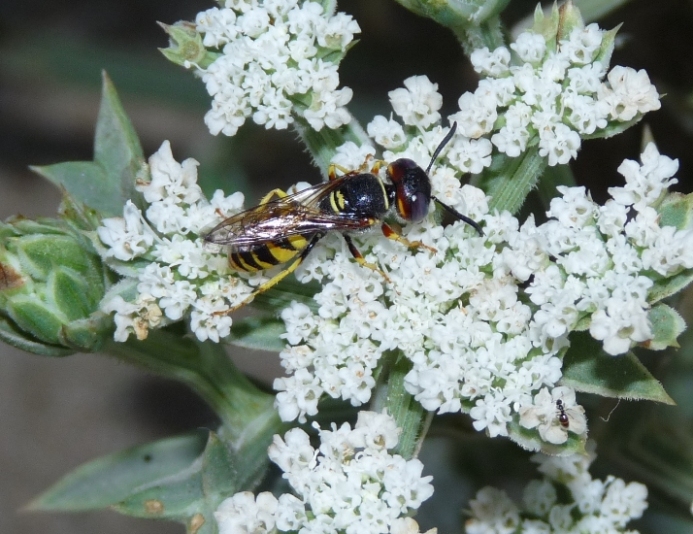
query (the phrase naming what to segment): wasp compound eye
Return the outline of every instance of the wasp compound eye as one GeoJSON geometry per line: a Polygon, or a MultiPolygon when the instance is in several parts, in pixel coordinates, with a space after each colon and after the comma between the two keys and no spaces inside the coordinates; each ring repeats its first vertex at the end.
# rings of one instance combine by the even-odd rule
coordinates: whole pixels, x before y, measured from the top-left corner
{"type": "Polygon", "coordinates": [[[403,158],[397,160],[388,166],[388,175],[395,187],[396,212],[403,220],[414,222],[421,220],[428,214],[431,197],[431,188],[430,181],[423,169],[410,159],[403,158]]]}

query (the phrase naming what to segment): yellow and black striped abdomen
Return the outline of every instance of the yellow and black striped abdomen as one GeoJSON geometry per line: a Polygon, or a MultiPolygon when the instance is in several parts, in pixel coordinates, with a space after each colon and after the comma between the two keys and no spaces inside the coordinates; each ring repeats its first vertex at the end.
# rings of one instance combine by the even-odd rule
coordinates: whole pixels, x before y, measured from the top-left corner
{"type": "Polygon", "coordinates": [[[312,236],[293,235],[288,237],[267,241],[263,243],[245,247],[232,246],[229,250],[228,259],[230,267],[236,271],[255,272],[265,270],[275,266],[286,263],[296,258],[307,246],[312,236]]]}

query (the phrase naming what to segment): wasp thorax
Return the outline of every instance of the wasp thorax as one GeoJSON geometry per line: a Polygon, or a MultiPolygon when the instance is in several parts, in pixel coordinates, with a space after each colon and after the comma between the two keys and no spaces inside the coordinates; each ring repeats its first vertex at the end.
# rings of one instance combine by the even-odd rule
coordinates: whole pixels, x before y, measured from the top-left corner
{"type": "Polygon", "coordinates": [[[388,166],[388,175],[395,187],[396,209],[399,216],[408,221],[415,222],[421,220],[428,214],[431,197],[431,190],[430,179],[424,170],[413,161],[402,157],[388,166]]]}

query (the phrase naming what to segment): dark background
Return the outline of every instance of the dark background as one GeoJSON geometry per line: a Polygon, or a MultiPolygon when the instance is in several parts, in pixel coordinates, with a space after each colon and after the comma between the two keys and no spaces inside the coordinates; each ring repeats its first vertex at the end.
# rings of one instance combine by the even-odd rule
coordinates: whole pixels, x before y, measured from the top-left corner
{"type": "MultiPolygon", "coordinates": [[[[2,0],[0,12],[0,219],[18,213],[28,216],[53,215],[59,200],[58,191],[28,170],[27,166],[92,158],[92,141],[100,90],[100,70],[108,70],[149,156],[166,139],[170,139],[177,160],[193,157],[201,162],[200,173],[206,180],[230,191],[241,189],[247,193],[249,204],[273,187],[303,180],[315,182],[320,178],[292,131],[268,131],[248,123],[233,140],[209,136],[202,119],[209,103],[202,84],[189,73],[167,62],[156,49],[167,45],[167,37],[155,23],[194,19],[195,13],[213,6],[212,2],[169,0],[79,0],[68,3],[2,0]]],[[[129,533],[182,532],[181,526],[133,519],[108,512],[66,515],[17,512],[43,489],[83,462],[126,447],[214,423],[214,416],[188,389],[98,355],[79,355],[60,360],[25,354],[0,345],[0,533],[129,533]]],[[[360,42],[349,54],[340,68],[342,84],[353,88],[355,96],[350,108],[365,125],[375,113],[389,114],[387,92],[400,86],[406,77],[423,73],[439,85],[445,102],[442,116],[455,112],[460,92],[474,89],[476,79],[451,33],[431,22],[414,16],[390,0],[343,0],[338,8],[355,16],[361,26],[360,42]]],[[[647,69],[660,94],[665,93],[662,110],[646,116],[661,152],[680,159],[680,189],[689,191],[692,164],[690,88],[693,84],[692,3],[676,0],[663,3],[634,0],[599,22],[606,29],[625,21],[612,63],[647,69]]],[[[578,181],[591,187],[595,200],[603,201],[607,185],[620,183],[616,168],[623,158],[638,158],[642,125],[610,140],[585,142],[578,162],[572,166],[578,181]]],[[[277,372],[276,354],[254,353],[233,356],[255,376],[266,381],[277,372]]],[[[510,24],[532,11],[535,3],[514,0],[505,15],[510,24]]]]}

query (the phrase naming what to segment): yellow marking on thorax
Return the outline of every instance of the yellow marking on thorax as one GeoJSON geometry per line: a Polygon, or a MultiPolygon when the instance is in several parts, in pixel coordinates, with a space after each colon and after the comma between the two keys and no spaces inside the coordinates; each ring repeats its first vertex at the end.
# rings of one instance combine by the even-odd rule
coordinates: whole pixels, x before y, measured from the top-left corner
{"type": "Polygon", "coordinates": [[[345,204],[345,200],[343,194],[339,191],[334,191],[330,196],[330,203],[331,207],[335,213],[340,213],[344,211],[345,204]]]}

